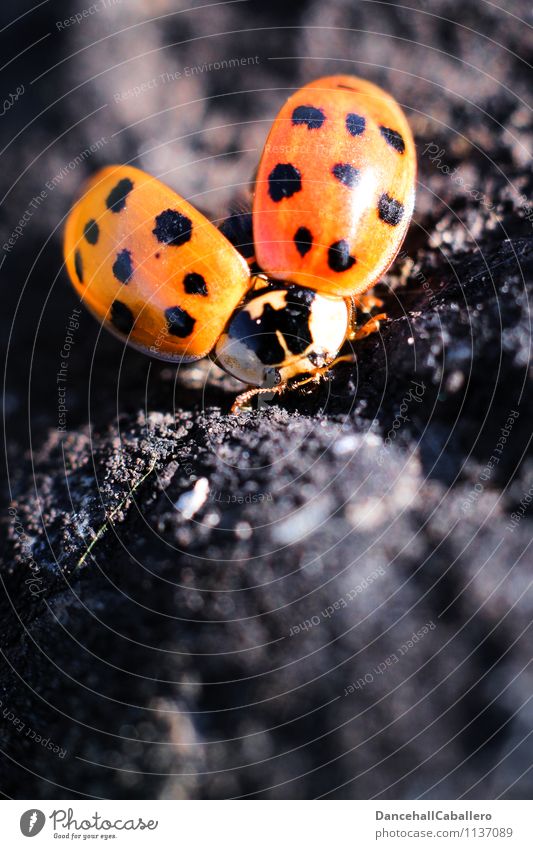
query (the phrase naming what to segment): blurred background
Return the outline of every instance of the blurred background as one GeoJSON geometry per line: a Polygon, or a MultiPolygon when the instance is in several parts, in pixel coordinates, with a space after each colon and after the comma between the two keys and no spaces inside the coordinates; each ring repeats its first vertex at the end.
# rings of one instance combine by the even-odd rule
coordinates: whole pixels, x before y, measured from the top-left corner
{"type": "Polygon", "coordinates": [[[2,601],[1,739],[5,762],[0,789],[14,798],[85,796],[154,798],[475,797],[531,795],[531,519],[530,287],[532,278],[531,135],[532,13],[527,2],[334,0],[175,2],[164,0],[97,0],[93,3],[43,1],[2,6],[1,227],[2,341],[5,355],[2,601]],[[56,374],[71,315],[79,304],[62,267],[61,240],[65,215],[87,176],[106,163],[131,163],[162,179],[216,222],[249,207],[252,181],[269,128],[285,97],[312,78],[339,73],[360,75],[390,90],[408,114],[420,156],[416,212],[403,252],[380,286],[391,320],[378,338],[365,341],[355,368],[341,368],[331,381],[238,422],[227,418],[234,385],[195,366],[177,371],[124,348],[83,311],[77,320],[68,368],[66,421],[59,420],[56,374]],[[420,403],[409,397],[409,420],[389,447],[397,413],[415,385],[423,386],[420,403]]]}

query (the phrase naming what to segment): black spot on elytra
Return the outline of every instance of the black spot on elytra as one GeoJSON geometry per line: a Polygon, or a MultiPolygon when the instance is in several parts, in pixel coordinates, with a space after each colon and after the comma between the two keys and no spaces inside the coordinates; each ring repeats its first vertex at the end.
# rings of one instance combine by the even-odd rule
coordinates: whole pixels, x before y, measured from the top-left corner
{"type": "Polygon", "coordinates": [[[359,180],[360,174],[359,170],[350,164],[348,163],[338,163],[332,167],[332,173],[338,181],[347,187],[351,188],[355,186],[359,180]]]}
{"type": "Polygon", "coordinates": [[[321,128],[325,120],[326,116],[322,109],[308,105],[303,105],[295,108],[292,114],[292,124],[296,126],[299,125],[306,125],[308,130],[321,128]]]}
{"type": "Polygon", "coordinates": [[[249,213],[235,213],[227,218],[220,227],[221,232],[240,253],[247,259],[254,257],[255,253],[253,237],[252,215],[249,213]]]}
{"type": "Polygon", "coordinates": [[[94,245],[98,242],[99,234],[99,227],[97,223],[94,219],[90,219],[85,225],[83,230],[84,236],[86,240],[89,244],[94,245]]]}
{"type": "Polygon", "coordinates": [[[311,250],[313,238],[310,230],[305,227],[299,227],[295,234],[294,239],[295,245],[299,253],[303,257],[311,250]]]}
{"type": "Polygon", "coordinates": [[[155,223],[155,227],[152,231],[160,242],[167,245],[180,246],[191,240],[192,227],[192,223],[190,219],[178,211],[171,209],[167,209],[156,216],[155,223]]]}
{"type": "Polygon", "coordinates": [[[193,329],[196,320],[185,310],[178,306],[174,306],[166,309],[165,314],[169,333],[180,338],[184,338],[190,335],[193,329]]]}
{"type": "Polygon", "coordinates": [[[128,178],[124,178],[118,182],[109,194],[106,200],[106,206],[115,213],[119,212],[125,207],[127,195],[133,188],[133,182],[128,178]]]}
{"type": "Polygon", "coordinates": [[[355,113],[349,113],[346,117],[346,127],[349,133],[354,137],[360,135],[364,132],[366,125],[366,119],[362,116],[355,113]]]}
{"type": "Polygon", "coordinates": [[[133,314],[127,305],[118,300],[114,300],[111,306],[111,321],[115,328],[125,335],[129,335],[134,325],[134,318],[133,314]]]}
{"type": "Polygon", "coordinates": [[[80,283],[83,283],[83,264],[81,254],[79,250],[75,250],[74,263],[76,273],[80,283]]]}
{"type": "Polygon", "coordinates": [[[127,248],[118,253],[112,268],[113,274],[118,281],[125,284],[129,282],[133,273],[132,256],[131,252],[127,248]]]}
{"type": "Polygon", "coordinates": [[[356,260],[350,253],[349,244],[347,240],[339,240],[331,245],[328,250],[328,264],[331,269],[336,272],[342,272],[350,269],[355,264],[356,260]]]}
{"type": "Polygon", "coordinates": [[[395,226],[401,221],[404,211],[404,204],[385,193],[381,195],[378,204],[378,213],[381,220],[390,225],[395,226]]]}
{"type": "Polygon", "coordinates": [[[268,179],[269,185],[269,192],[271,199],[275,202],[279,202],[283,199],[292,197],[297,192],[301,191],[301,174],[295,166],[289,163],[278,163],[271,172],[268,179]]]}
{"type": "Polygon", "coordinates": [[[313,291],[299,287],[288,287],[285,306],[277,310],[267,301],[259,318],[252,318],[245,307],[237,312],[231,326],[231,337],[237,339],[254,353],[264,365],[276,365],[285,361],[286,353],[279,340],[278,333],[282,334],[289,351],[294,354],[301,354],[313,343],[309,325],[311,306],[315,296],[313,291]]]}
{"type": "Polygon", "coordinates": [[[335,86],[339,89],[342,89],[352,91],[358,91],[358,89],[354,87],[345,84],[339,83],[335,86]]]}
{"type": "Polygon", "coordinates": [[[387,143],[397,151],[398,153],[403,154],[405,150],[405,143],[403,138],[399,132],[393,129],[385,127],[381,124],[380,129],[381,134],[387,143]]]}
{"type": "Polygon", "coordinates": [[[208,292],[205,279],[200,273],[192,272],[185,275],[183,283],[184,283],[184,289],[187,294],[193,294],[207,296],[208,292]]]}

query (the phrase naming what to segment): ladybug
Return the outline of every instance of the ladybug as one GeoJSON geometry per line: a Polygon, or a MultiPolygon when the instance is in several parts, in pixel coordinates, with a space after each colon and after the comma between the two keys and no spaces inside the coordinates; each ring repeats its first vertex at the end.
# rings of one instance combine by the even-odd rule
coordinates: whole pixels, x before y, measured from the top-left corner
{"type": "Polygon", "coordinates": [[[357,327],[358,308],[366,312],[382,303],[365,294],[387,270],[401,246],[413,212],[417,157],[409,124],[397,101],[379,87],[354,76],[326,76],[303,87],[289,98],[273,123],[256,174],[251,221],[254,236],[246,235],[245,217],[237,216],[220,229],[162,182],[131,166],[109,166],[95,174],[68,216],[64,242],[65,265],[74,287],[98,320],[133,346],[157,358],[178,363],[210,357],[227,372],[255,389],[240,398],[262,391],[282,391],[293,378],[318,376],[334,363],[344,342],[359,338],[377,329],[383,313],[357,327]]]}

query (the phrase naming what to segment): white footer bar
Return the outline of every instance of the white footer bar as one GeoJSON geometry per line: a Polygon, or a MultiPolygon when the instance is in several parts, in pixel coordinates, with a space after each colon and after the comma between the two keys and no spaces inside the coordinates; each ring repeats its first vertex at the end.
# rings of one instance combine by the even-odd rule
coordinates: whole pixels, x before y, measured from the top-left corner
{"type": "Polygon", "coordinates": [[[223,849],[268,849],[308,849],[338,846],[365,849],[370,846],[418,849],[465,846],[506,847],[510,849],[532,849],[531,803],[527,801],[422,801],[377,802],[373,801],[157,801],[153,800],[115,801],[67,801],[61,800],[13,801],[4,801],[0,809],[2,845],[9,849],[20,846],[48,847],[68,844],[127,847],[195,847],[223,849]],[[34,837],[35,844],[27,842],[34,837]]]}

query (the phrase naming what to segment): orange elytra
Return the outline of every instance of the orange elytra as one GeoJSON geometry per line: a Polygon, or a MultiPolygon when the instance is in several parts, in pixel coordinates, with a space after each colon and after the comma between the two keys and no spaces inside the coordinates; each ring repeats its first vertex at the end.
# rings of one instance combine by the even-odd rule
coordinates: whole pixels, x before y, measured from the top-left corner
{"type": "Polygon", "coordinates": [[[252,211],[254,260],[248,238],[245,253],[251,267],[225,234],[202,214],[162,182],[131,166],[108,166],[93,176],[67,218],[64,246],[66,267],[75,289],[95,316],[129,343],[153,356],[174,362],[189,362],[209,355],[228,372],[249,385],[277,390],[299,374],[322,374],[334,361],[343,344],[378,328],[380,315],[358,329],[355,324],[356,308],[373,303],[363,294],[379,280],[399,251],[413,213],[417,156],[407,118],[394,98],[372,83],[347,75],[322,78],[298,90],[284,104],[274,122],[263,151],[256,178],[252,211]]]}

